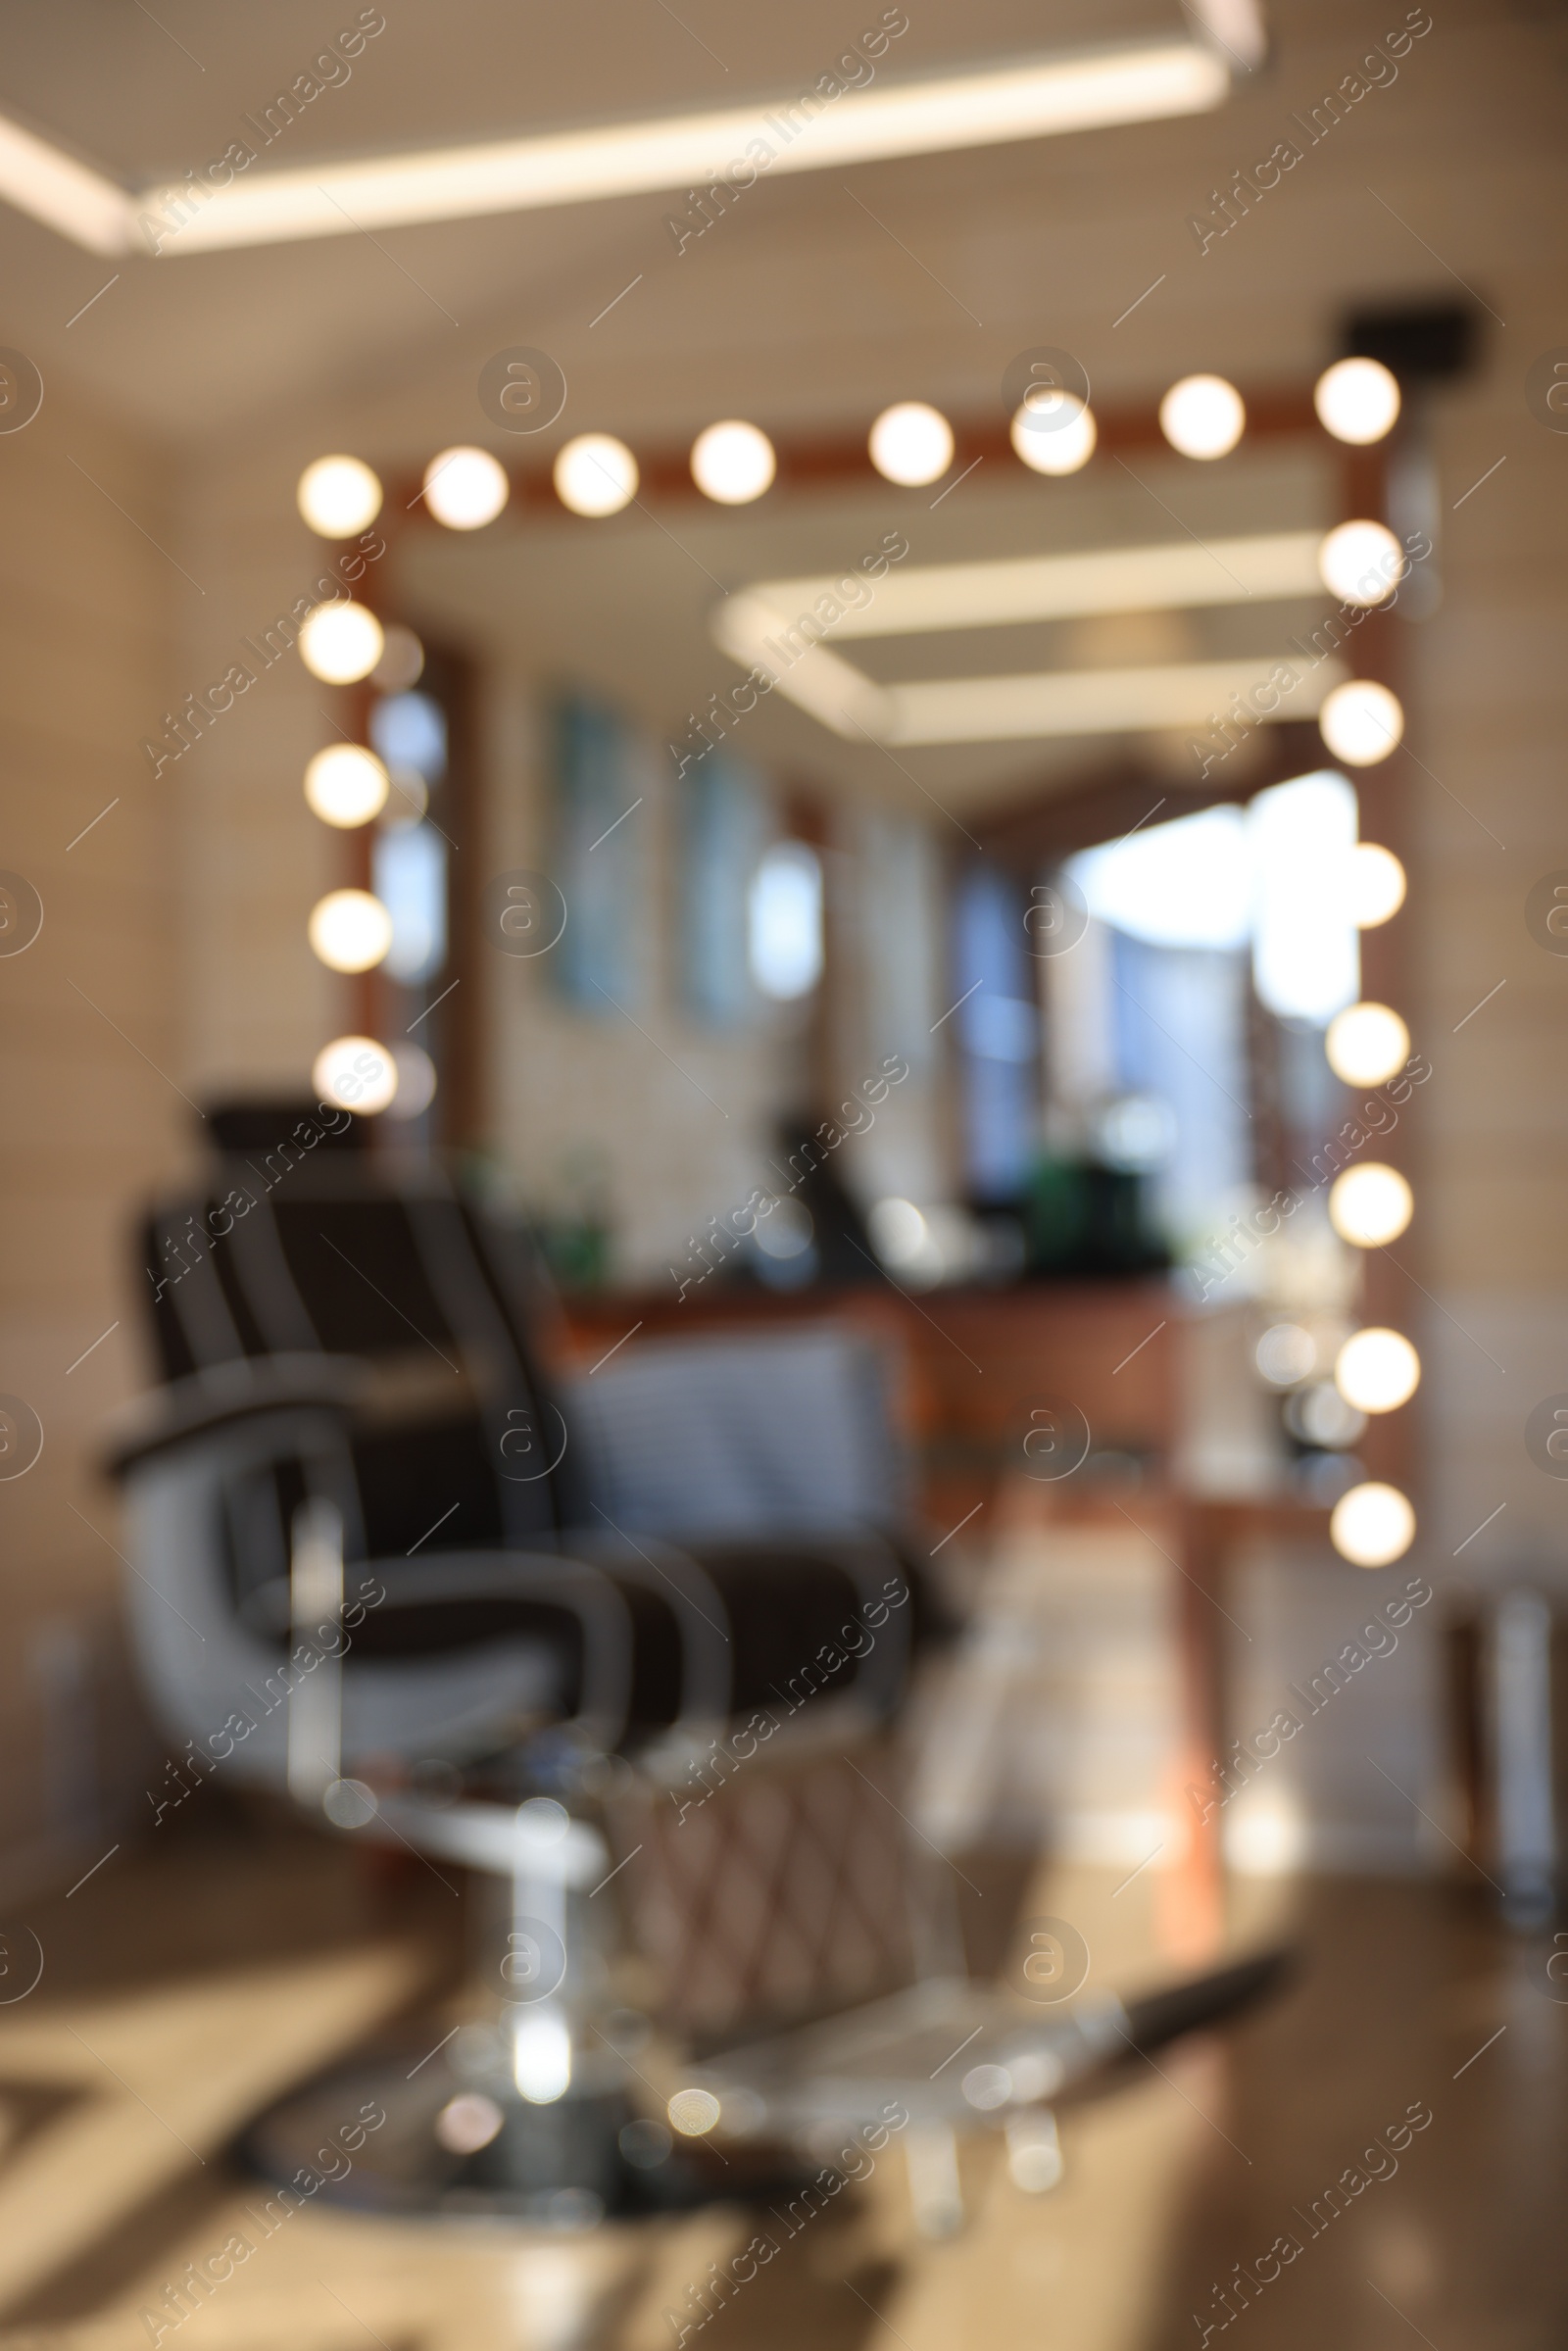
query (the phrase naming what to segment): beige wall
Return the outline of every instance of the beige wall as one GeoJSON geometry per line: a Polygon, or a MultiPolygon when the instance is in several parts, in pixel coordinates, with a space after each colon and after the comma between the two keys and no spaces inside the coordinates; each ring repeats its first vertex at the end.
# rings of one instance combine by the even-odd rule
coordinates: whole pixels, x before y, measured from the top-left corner
{"type": "Polygon", "coordinates": [[[114,1500],[93,1470],[102,1417],[142,1381],[139,1317],[128,1266],[128,1219],[148,1189],[178,1161],[189,1111],[181,1006],[188,985],[179,951],[179,830],[171,792],[154,784],[138,745],[169,698],[173,637],[197,593],[164,552],[175,543],[169,463],[101,415],[84,413],[50,380],[41,414],[22,432],[0,439],[7,526],[0,536],[0,719],[5,751],[0,863],[29,880],[43,900],[44,926],[30,949],[0,960],[0,1137],[6,1207],[0,1249],[0,1390],[22,1396],[43,1421],[44,1451],[27,1474],[0,1485],[6,1640],[0,1649],[0,1874],[10,1882],[41,1861],[48,1840],[90,1841],[102,1816],[140,1799],[126,1760],[134,1751],[115,1619],[120,1574],[114,1500]]]}

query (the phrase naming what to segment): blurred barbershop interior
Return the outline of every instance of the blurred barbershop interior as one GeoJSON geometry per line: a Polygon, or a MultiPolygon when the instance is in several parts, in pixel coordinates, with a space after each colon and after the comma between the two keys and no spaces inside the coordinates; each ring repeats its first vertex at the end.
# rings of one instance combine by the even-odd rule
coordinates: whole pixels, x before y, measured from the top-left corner
{"type": "Polygon", "coordinates": [[[7,1216],[0,1297],[0,2342],[36,2351],[858,2351],[1320,2344],[1546,2351],[1568,2310],[1568,1298],[1563,1099],[1568,855],[1562,812],[1568,15],[1550,0],[1101,0],[537,6],[69,0],[13,14],[0,72],[1,1016],[7,1216]]]}

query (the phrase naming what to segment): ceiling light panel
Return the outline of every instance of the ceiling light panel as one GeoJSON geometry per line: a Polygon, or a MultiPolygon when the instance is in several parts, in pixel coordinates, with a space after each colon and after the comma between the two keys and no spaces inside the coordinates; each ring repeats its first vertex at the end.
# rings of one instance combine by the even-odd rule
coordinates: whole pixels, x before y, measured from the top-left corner
{"type": "Polygon", "coordinates": [[[166,256],[475,217],[712,183],[734,171],[756,179],[761,141],[768,174],[833,169],[903,156],[957,150],[1208,111],[1222,103],[1232,86],[1226,59],[1202,43],[1175,35],[1021,58],[956,73],[888,81],[827,97],[812,88],[722,110],[588,127],[566,132],[243,174],[191,209],[189,186],[128,193],[15,124],[0,122],[0,194],[97,253],[130,250],[149,241],[137,223],[172,193],[180,203],[177,228],[164,232],[158,248],[166,256]]]}

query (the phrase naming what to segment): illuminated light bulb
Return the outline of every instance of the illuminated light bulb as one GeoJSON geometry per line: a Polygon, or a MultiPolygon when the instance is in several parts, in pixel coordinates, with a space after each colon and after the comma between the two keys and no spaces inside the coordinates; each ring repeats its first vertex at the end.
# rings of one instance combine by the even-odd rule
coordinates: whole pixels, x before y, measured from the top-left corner
{"type": "Polygon", "coordinates": [[[377,1115],[393,1101],[397,1087],[397,1067],[392,1054],[374,1040],[363,1036],[351,1035],[336,1039],[321,1050],[313,1064],[312,1085],[319,1101],[350,1109],[362,1115],[377,1115]]]}
{"type": "Polygon", "coordinates": [[[1392,754],[1402,737],[1404,716],[1401,705],[1389,688],[1370,680],[1350,680],[1331,690],[1318,711],[1318,725],[1324,742],[1336,759],[1354,766],[1373,765],[1392,754]]]}
{"type": "Polygon", "coordinates": [[[1398,539],[1385,524],[1370,520],[1352,520],[1341,524],[1327,534],[1320,547],[1318,558],[1320,575],[1329,592],[1345,603],[1367,609],[1387,601],[1408,566],[1398,539]]]}
{"type": "Polygon", "coordinates": [[[1031,408],[1027,397],[1013,416],[1009,430],[1013,451],[1031,469],[1054,477],[1077,471],[1087,463],[1097,444],[1098,430],[1092,410],[1075,393],[1063,392],[1055,395],[1071,413],[1058,424],[1049,429],[1031,408]]]}
{"type": "Polygon", "coordinates": [[[513,2071],[514,2083],[521,2096],[534,2105],[552,2104],[564,2095],[570,2085],[572,2071],[572,2047],[567,2020],[552,2006],[526,2009],[515,2015],[513,2030],[513,2071]]]}
{"type": "Polygon", "coordinates": [[[1326,431],[1341,441],[1359,447],[1382,439],[1396,419],[1400,409],[1400,390],[1396,379],[1383,364],[1368,358],[1349,358],[1331,366],[1318,380],[1313,394],[1315,411],[1326,431]]]}
{"type": "Polygon", "coordinates": [[[1198,374],[1181,379],[1168,390],[1160,404],[1159,422],[1167,440],[1180,454],[1199,460],[1215,460],[1227,454],[1239,443],[1246,425],[1246,408],[1237,390],[1227,380],[1211,374],[1198,374]]]}
{"type": "Polygon", "coordinates": [[[1408,1182],[1398,1171],[1382,1163],[1364,1162],[1342,1171],[1331,1188],[1328,1205],[1331,1223],[1341,1238],[1358,1248],[1379,1248],[1398,1238],[1409,1224],[1413,1210],[1413,1197],[1408,1182]]]}
{"type": "Polygon", "coordinates": [[[320,960],[333,970],[354,974],[370,968],[384,959],[392,941],[392,919],[385,906],[369,892],[357,889],[343,889],[326,894],[316,906],[309,919],[308,934],[311,946],[320,960]]]}
{"type": "Polygon", "coordinates": [[[1415,1393],[1422,1371],[1416,1348],[1401,1335],[1390,1329],[1368,1328],[1355,1333],[1341,1348],[1335,1362],[1334,1381],[1341,1396],[1360,1412],[1381,1413],[1397,1409],[1415,1393]]]}
{"type": "Polygon", "coordinates": [[[366,748],[346,743],[332,746],[317,754],[307,765],[304,789],[309,806],[320,819],[336,827],[349,828],[361,825],[379,814],[388,797],[389,777],[381,761],[366,748]]]}
{"type": "Polygon", "coordinates": [[[902,486],[923,486],[936,480],[951,466],[955,443],[951,426],[939,411],[925,403],[909,401],[891,406],[876,418],[869,435],[868,446],[872,464],[885,478],[902,486]]]}
{"type": "Polygon", "coordinates": [[[368,465],[351,456],[337,455],[317,460],[301,474],[296,493],[299,510],[308,525],[323,538],[340,539],[353,536],[368,526],[380,510],[384,493],[379,478],[368,465]]]}
{"type": "Polygon", "coordinates": [[[398,1120],[412,1119],[420,1115],[433,1099],[437,1084],[437,1072],[431,1056],[417,1046],[403,1044],[395,1048],[396,1092],[389,1109],[391,1116],[398,1120]]]}
{"type": "Polygon", "coordinates": [[[700,434],[692,449],[690,463],[694,480],[705,495],[718,503],[737,505],[752,502],[768,490],[776,473],[776,456],[770,440],[759,427],[741,420],[731,419],[710,425],[700,434]]]}
{"type": "Polygon", "coordinates": [[[422,480],[425,506],[437,521],[455,530],[471,530],[485,526],[503,511],[510,497],[510,483],[504,468],[490,453],[476,447],[461,446],[443,451],[429,462],[422,480]]]}
{"type": "Polygon", "coordinates": [[[622,510],[636,494],[640,477],[635,458],[623,442],[608,434],[588,433],[567,442],[557,455],[553,470],[554,486],[563,504],[572,513],[591,517],[607,516],[622,510]]]}
{"type": "Polygon", "coordinates": [[[300,630],[298,644],[305,666],[323,683],[348,684],[367,676],[380,659],[384,642],[382,627],[372,612],[355,602],[321,605],[309,613],[300,630]]]}
{"type": "Polygon", "coordinates": [[[1346,1083],[1352,1086],[1378,1086],[1394,1075],[1405,1063],[1411,1043],[1404,1021],[1387,1005],[1363,1001],[1337,1014],[1325,1034],[1325,1050],[1332,1070],[1346,1083]]]}
{"type": "Polygon", "coordinates": [[[1374,843],[1359,843],[1351,851],[1347,881],[1351,921],[1359,928],[1372,928],[1390,919],[1401,906],[1406,893],[1406,876],[1400,860],[1387,849],[1374,843]]]}
{"type": "Polygon", "coordinates": [[[1396,1487],[1369,1481],[1349,1489],[1335,1505],[1330,1522],[1330,1538],[1336,1549],[1351,1564],[1372,1569],[1393,1563],[1407,1550],[1416,1531],[1415,1513],[1407,1497],[1396,1487]]]}
{"type": "Polygon", "coordinates": [[[701,2136],[711,2131],[719,2121],[721,2110],[719,2101],[709,2091],[699,2088],[687,2088],[675,2092],[667,2102],[666,2112],[670,2124],[675,2131],[686,2136],[701,2136]]]}

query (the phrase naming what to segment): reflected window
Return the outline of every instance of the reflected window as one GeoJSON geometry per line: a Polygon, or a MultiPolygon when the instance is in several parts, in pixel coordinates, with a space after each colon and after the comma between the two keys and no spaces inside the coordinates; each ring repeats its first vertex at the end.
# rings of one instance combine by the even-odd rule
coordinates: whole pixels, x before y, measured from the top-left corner
{"type": "Polygon", "coordinates": [[[428,784],[437,783],[445,772],[448,757],[447,718],[439,704],[427,693],[405,692],[382,698],[372,711],[369,730],[372,748],[390,769],[410,768],[428,784]]]}
{"type": "Polygon", "coordinates": [[[446,844],[434,827],[421,822],[380,830],[373,847],[372,889],[392,917],[392,941],[383,965],[389,976],[405,985],[416,985],[429,978],[444,963],[446,952],[447,870],[446,844]]]}
{"type": "Polygon", "coordinates": [[[769,850],[759,864],[748,895],[748,961],[755,983],[765,996],[782,1003],[802,999],[815,987],[823,970],[823,894],[821,861],[814,850],[801,841],[786,841],[769,850]]]}

